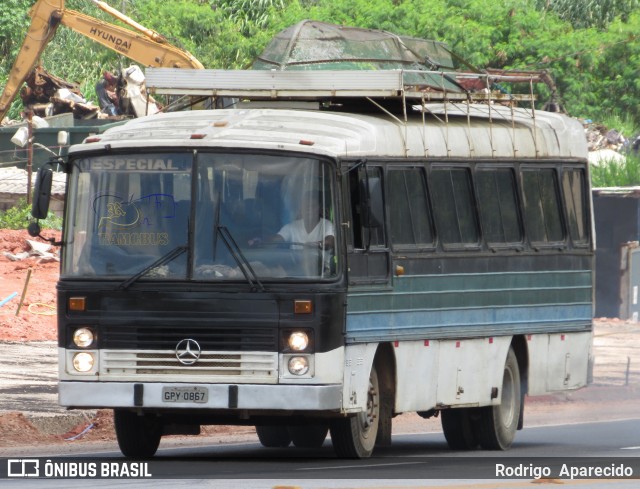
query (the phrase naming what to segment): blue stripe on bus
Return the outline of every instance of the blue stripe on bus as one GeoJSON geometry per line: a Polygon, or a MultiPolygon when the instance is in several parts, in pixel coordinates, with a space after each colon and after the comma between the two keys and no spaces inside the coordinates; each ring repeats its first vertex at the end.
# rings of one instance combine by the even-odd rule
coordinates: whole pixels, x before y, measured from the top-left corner
{"type": "Polygon", "coordinates": [[[519,334],[590,329],[592,314],[592,276],[589,270],[518,272],[408,276],[394,277],[394,289],[351,290],[348,295],[347,322],[347,341],[390,340],[401,338],[456,337],[479,335],[519,334]]]}
{"type": "MultiPolygon", "coordinates": [[[[588,270],[567,270],[565,271],[497,272],[493,273],[446,274],[432,275],[406,275],[394,278],[394,293],[415,291],[420,292],[452,291],[451,285],[461,284],[463,290],[475,290],[502,289],[546,287],[554,286],[561,288],[572,288],[576,286],[592,287],[592,272],[588,270]]],[[[372,291],[361,293],[354,291],[349,293],[349,297],[370,296],[377,293],[372,291]]],[[[384,294],[389,292],[380,292],[377,294],[384,294]]]]}
{"type": "Polygon", "coordinates": [[[518,306],[495,308],[460,308],[449,310],[376,311],[353,313],[347,313],[347,339],[371,339],[382,340],[457,337],[476,335],[523,334],[549,331],[586,330],[591,323],[592,309],[591,302],[582,304],[553,304],[524,307],[518,306]]]}

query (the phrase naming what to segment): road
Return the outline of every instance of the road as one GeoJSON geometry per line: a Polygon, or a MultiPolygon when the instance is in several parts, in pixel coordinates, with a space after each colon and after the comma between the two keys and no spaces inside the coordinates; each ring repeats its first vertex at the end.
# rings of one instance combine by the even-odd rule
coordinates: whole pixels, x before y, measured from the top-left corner
{"type": "MultiPolygon", "coordinates": [[[[199,487],[256,489],[371,488],[476,487],[489,488],[528,487],[535,478],[537,468],[551,467],[553,474],[564,464],[569,468],[585,465],[600,467],[630,467],[640,478],[640,424],[639,419],[546,426],[526,428],[518,434],[513,448],[507,452],[449,452],[442,433],[425,433],[394,435],[393,447],[377,450],[374,457],[364,460],[337,460],[328,440],[322,448],[314,450],[284,449],[267,449],[254,442],[208,446],[196,445],[161,449],[149,467],[154,477],[179,478],[171,480],[91,480],[93,487],[134,487],[160,489],[164,487],[181,488],[192,487],[196,478],[199,487]],[[531,471],[524,478],[516,480],[507,477],[490,480],[500,463],[510,476],[517,466],[531,471]]],[[[78,487],[88,481],[32,480],[3,480],[3,487],[48,488],[78,487]]],[[[597,487],[626,488],[639,487],[637,479],[610,481],[563,480],[562,484],[586,488],[597,487]]],[[[84,457],[84,461],[122,461],[120,452],[108,452],[76,454],[73,458],[84,457]]],[[[536,488],[557,486],[558,481],[536,482],[536,488]]]]}
{"type": "MultiPolygon", "coordinates": [[[[97,489],[116,487],[157,489],[201,487],[219,489],[360,489],[453,488],[459,489],[558,488],[553,482],[532,484],[533,477],[514,480],[487,479],[494,474],[477,476],[479,470],[495,471],[495,463],[531,465],[539,457],[555,457],[555,461],[570,461],[569,457],[595,457],[594,463],[602,465],[620,457],[640,459],[640,410],[638,385],[624,386],[628,358],[632,358],[631,381],[640,377],[640,370],[635,356],[637,325],[613,323],[602,326],[594,342],[596,384],[584,390],[551,399],[546,403],[528,403],[525,413],[525,429],[518,433],[513,449],[508,452],[449,452],[436,420],[430,433],[396,433],[394,427],[393,448],[378,451],[373,458],[366,460],[336,460],[328,440],[321,450],[265,449],[258,445],[253,434],[236,443],[221,443],[221,437],[210,438],[200,437],[162,441],[158,456],[153,463],[151,473],[168,479],[132,480],[50,480],[0,479],[0,487],[63,489],[90,485],[97,489]],[[579,419],[590,421],[579,424],[565,422],[579,419]],[[549,418],[558,425],[549,426],[549,418]]],[[[58,423],[69,415],[82,417],[82,413],[68,413],[56,404],[55,382],[57,353],[55,342],[15,343],[0,343],[0,415],[19,409],[33,422],[49,419],[58,423]]],[[[14,452],[8,443],[0,457],[52,457],[62,453],[87,461],[102,460],[124,461],[113,442],[100,444],[100,451],[91,444],[68,444],[38,448],[34,445],[14,452]]],[[[640,487],[637,479],[630,481],[606,481],[562,480],[562,485],[586,489],[606,487],[627,489],[640,487]]],[[[430,420],[419,420],[415,428],[428,430],[430,420]]]]}

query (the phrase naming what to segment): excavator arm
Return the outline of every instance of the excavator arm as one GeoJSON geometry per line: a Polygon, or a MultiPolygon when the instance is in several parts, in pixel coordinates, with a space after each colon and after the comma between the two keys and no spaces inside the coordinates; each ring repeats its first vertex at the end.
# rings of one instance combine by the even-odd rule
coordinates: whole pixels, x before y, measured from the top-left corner
{"type": "Polygon", "coordinates": [[[54,14],[63,10],[64,0],[39,0],[31,9],[29,14],[32,20],[21,48],[9,74],[7,83],[0,97],[0,121],[4,118],[18,91],[37,62],[45,47],[54,36],[59,20],[55,19],[54,14]]]}
{"type": "Polygon", "coordinates": [[[31,24],[19,53],[10,72],[7,84],[0,96],[0,122],[6,114],[18,91],[35,65],[60,24],[129,58],[145,66],[203,69],[203,65],[191,54],[172,45],[161,35],[144,27],[102,2],[94,0],[97,6],[138,30],[140,34],[125,28],[105,22],[82,13],[64,8],[65,0],[38,0],[30,10],[31,24]]]}
{"type": "Polygon", "coordinates": [[[150,30],[146,30],[153,38],[136,33],[128,29],[99,20],[87,15],[71,10],[65,10],[60,21],[63,25],[82,35],[107,47],[145,66],[159,67],[204,69],[203,65],[193,56],[189,53],[168,43],[165,38],[150,30]]]}

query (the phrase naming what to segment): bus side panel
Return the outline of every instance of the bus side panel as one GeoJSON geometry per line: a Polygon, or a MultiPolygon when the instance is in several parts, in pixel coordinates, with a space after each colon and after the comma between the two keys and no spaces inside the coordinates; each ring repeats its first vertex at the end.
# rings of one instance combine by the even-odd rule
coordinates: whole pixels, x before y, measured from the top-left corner
{"type": "Polygon", "coordinates": [[[437,405],[451,406],[456,405],[483,406],[493,404],[498,404],[501,393],[505,362],[509,346],[511,342],[511,337],[498,337],[496,338],[484,338],[469,340],[453,340],[441,341],[440,352],[440,360],[438,370],[437,405]],[[498,388],[498,398],[491,400],[491,393],[493,388],[498,388]]]}
{"type": "Polygon", "coordinates": [[[396,412],[426,411],[437,406],[483,406],[497,403],[498,399],[491,399],[491,392],[493,388],[501,389],[504,365],[512,337],[497,337],[468,340],[432,340],[400,342],[395,349],[397,370],[396,404],[395,408],[396,412]]]}
{"type": "Polygon", "coordinates": [[[584,332],[580,333],[567,333],[532,335],[528,338],[529,356],[530,361],[528,385],[528,394],[532,396],[546,394],[558,391],[571,390],[586,386],[588,377],[591,353],[592,332],[584,332]]]}
{"type": "Polygon", "coordinates": [[[399,342],[398,346],[394,348],[397,373],[395,412],[404,412],[421,411],[431,409],[436,405],[440,350],[441,342],[425,340],[423,341],[407,341],[399,342]]]}

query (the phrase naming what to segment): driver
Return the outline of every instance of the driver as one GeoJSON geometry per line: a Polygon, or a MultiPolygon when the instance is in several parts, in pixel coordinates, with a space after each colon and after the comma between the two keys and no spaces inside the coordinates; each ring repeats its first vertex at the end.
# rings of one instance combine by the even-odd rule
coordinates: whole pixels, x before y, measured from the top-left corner
{"type": "MultiPolygon", "coordinates": [[[[302,200],[299,214],[297,219],[283,226],[276,235],[270,237],[267,241],[273,243],[282,242],[308,244],[317,244],[318,248],[333,249],[335,240],[333,224],[322,216],[316,194],[305,194],[302,200]]],[[[253,246],[260,243],[260,239],[253,239],[249,241],[249,245],[253,246]]]]}

